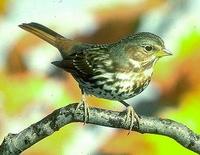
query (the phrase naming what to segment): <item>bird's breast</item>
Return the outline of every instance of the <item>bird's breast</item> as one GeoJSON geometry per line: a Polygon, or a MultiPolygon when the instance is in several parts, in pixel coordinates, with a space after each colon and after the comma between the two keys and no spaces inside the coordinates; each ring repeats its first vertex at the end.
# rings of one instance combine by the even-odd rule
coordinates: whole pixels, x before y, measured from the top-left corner
{"type": "Polygon", "coordinates": [[[78,81],[80,86],[84,91],[86,94],[93,95],[97,97],[102,98],[114,100],[124,100],[132,97],[140,93],[146,88],[150,81],[152,73],[152,70],[146,70],[142,72],[132,72],[126,73],[128,72],[112,73],[103,73],[92,77],[91,82],[90,81],[86,82],[81,80],[78,81]]]}

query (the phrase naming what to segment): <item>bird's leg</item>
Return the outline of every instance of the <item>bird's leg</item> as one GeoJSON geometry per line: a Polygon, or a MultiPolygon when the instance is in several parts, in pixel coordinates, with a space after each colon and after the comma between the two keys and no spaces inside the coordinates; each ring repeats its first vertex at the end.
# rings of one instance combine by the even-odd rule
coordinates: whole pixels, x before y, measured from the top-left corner
{"type": "Polygon", "coordinates": [[[81,90],[82,96],[81,100],[77,106],[75,112],[80,108],[80,106],[84,105],[83,106],[84,110],[84,126],[86,123],[88,117],[89,120],[89,108],[86,102],[85,93],[84,94],[83,90],[81,90]]]}
{"type": "Polygon", "coordinates": [[[133,125],[134,119],[135,119],[137,123],[138,129],[139,127],[139,119],[140,119],[136,112],[135,111],[132,106],[129,105],[129,104],[122,100],[123,101],[120,101],[122,104],[126,106],[127,115],[126,118],[126,122],[130,121],[129,120],[130,117],[131,119],[131,121],[130,128],[128,133],[129,135],[132,130],[134,123],[133,125]]]}

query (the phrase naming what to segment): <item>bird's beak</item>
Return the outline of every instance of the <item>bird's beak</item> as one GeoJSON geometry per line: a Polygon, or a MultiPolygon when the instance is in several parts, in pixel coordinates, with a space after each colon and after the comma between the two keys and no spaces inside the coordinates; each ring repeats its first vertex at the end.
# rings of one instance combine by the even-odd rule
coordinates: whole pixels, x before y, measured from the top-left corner
{"type": "Polygon", "coordinates": [[[156,56],[158,57],[169,56],[173,54],[168,50],[164,48],[164,49],[161,50],[156,53],[156,56]]]}

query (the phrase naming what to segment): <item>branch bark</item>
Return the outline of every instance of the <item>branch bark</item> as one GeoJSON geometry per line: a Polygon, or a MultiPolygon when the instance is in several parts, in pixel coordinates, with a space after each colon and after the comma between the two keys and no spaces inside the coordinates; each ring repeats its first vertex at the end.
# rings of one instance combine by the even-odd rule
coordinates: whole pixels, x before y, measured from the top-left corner
{"type": "MultiPolygon", "coordinates": [[[[5,155],[15,155],[19,154],[44,138],[52,134],[57,131],[62,127],[70,123],[75,122],[84,122],[84,111],[82,107],[79,108],[75,115],[75,110],[78,103],[74,103],[66,106],[62,108],[56,110],[38,122],[30,126],[17,134],[8,134],[4,139],[0,147],[0,154],[5,155]]],[[[185,147],[199,154],[200,154],[200,135],[195,134],[194,132],[184,125],[180,123],[176,122],[172,120],[150,117],[141,116],[139,122],[139,128],[136,120],[134,123],[133,131],[136,131],[140,133],[146,133],[164,135],[172,138],[185,147]]],[[[119,128],[129,130],[130,125],[130,121],[126,122],[126,112],[119,112],[108,110],[90,107],[90,116],[87,123],[103,126],[115,128],[119,128]]]]}

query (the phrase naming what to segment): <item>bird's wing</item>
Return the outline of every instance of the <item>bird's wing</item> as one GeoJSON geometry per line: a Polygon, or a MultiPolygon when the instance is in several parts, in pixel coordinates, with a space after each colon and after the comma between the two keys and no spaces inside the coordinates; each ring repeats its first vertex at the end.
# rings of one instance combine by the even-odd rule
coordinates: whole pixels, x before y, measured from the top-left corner
{"type": "Polygon", "coordinates": [[[89,48],[75,52],[72,53],[66,57],[64,59],[62,62],[63,63],[61,68],[62,68],[70,72],[75,75],[84,78],[86,81],[89,77],[90,78],[96,74],[99,70],[100,69],[105,69],[109,70],[110,69],[110,65],[108,64],[110,60],[110,58],[109,51],[107,47],[103,45],[94,45],[96,46],[92,46],[89,48]]]}

